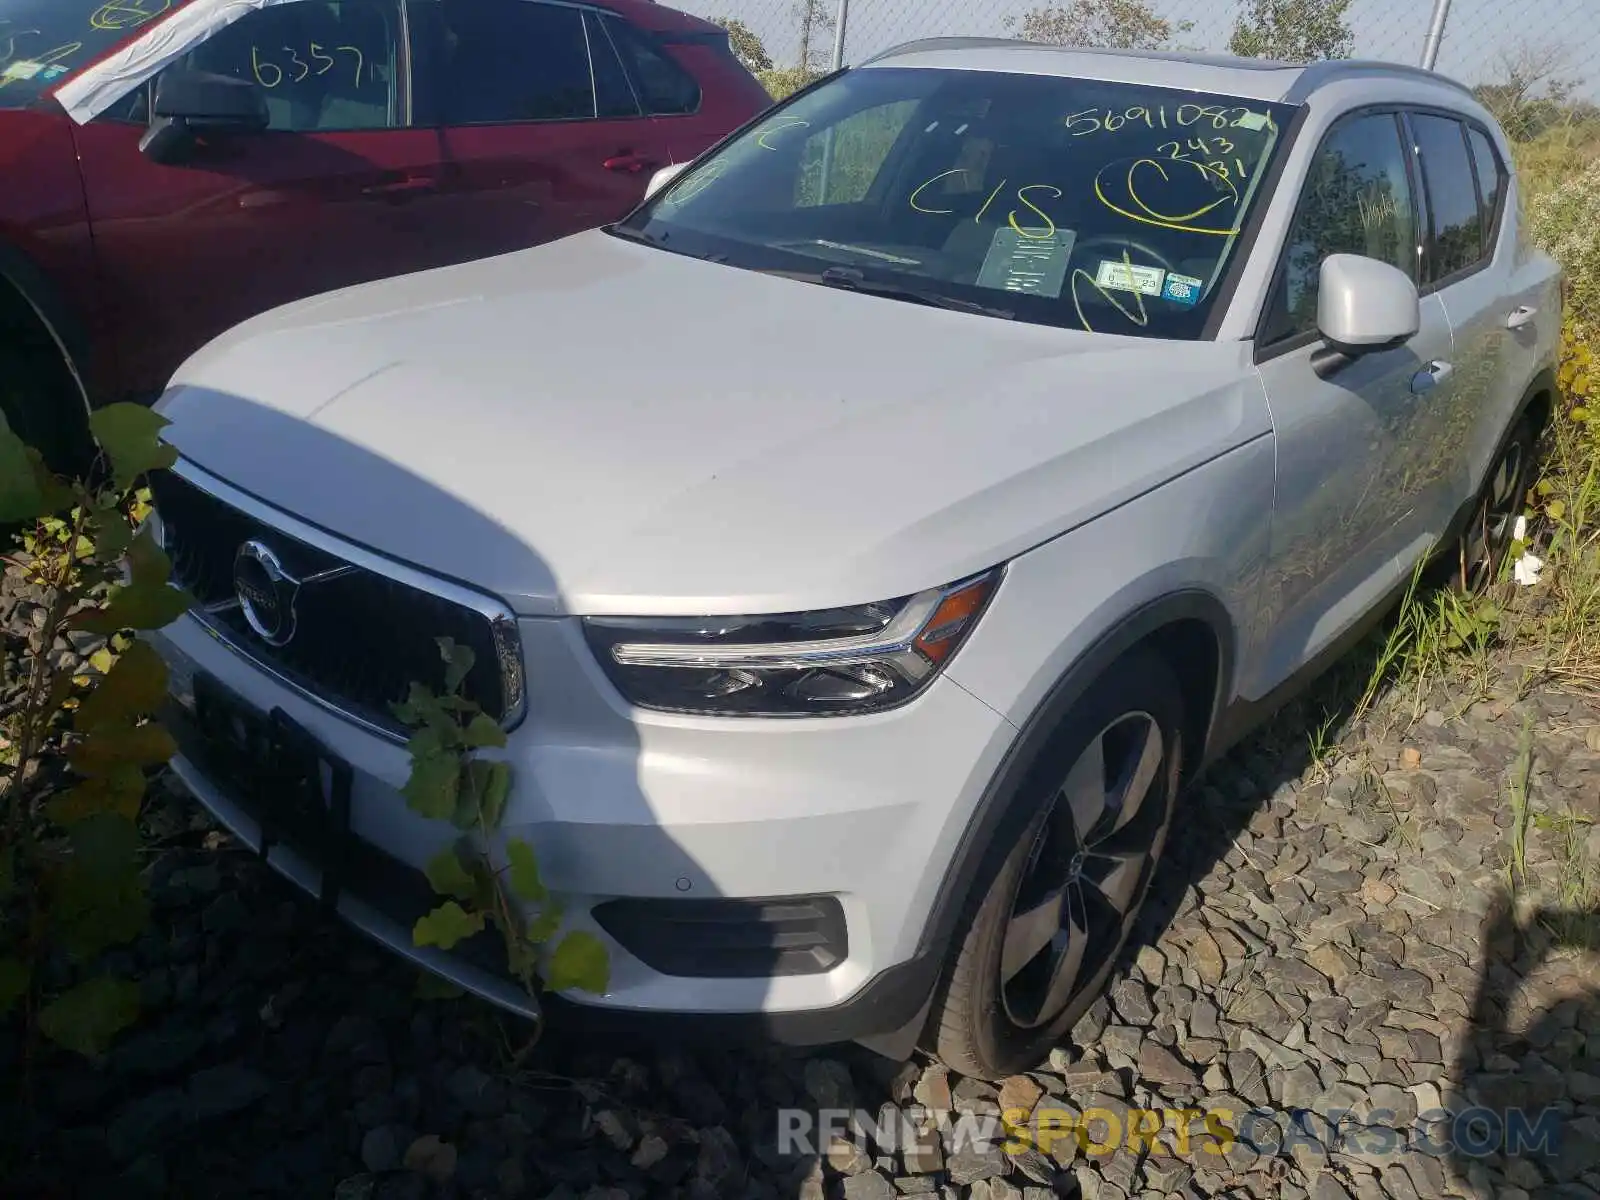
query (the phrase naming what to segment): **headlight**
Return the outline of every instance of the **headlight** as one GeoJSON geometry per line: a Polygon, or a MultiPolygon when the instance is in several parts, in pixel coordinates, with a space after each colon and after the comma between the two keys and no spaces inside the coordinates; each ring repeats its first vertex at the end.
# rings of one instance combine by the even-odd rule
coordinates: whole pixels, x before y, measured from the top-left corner
{"type": "Polygon", "coordinates": [[[900,705],[927,686],[970,633],[1000,580],[998,568],[958,583],[889,601],[845,608],[765,616],[680,618],[593,618],[584,620],[586,635],[610,680],[631,703],[645,708],[688,713],[761,716],[809,716],[859,714],[900,705]]]}

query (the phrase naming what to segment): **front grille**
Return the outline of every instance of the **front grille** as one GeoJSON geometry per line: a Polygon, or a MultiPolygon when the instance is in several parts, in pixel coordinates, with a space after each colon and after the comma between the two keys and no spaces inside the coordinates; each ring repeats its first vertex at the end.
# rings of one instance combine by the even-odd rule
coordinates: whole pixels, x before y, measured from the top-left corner
{"type": "Polygon", "coordinates": [[[646,965],[666,975],[705,978],[759,978],[826,973],[848,954],[846,923],[840,901],[829,895],[763,900],[715,899],[701,900],[627,898],[604,902],[594,908],[593,916],[603,929],[646,965]]]}
{"type": "Polygon", "coordinates": [[[505,722],[520,704],[520,664],[512,627],[468,606],[355,565],[331,553],[283,533],[170,472],[160,472],[151,480],[153,498],[175,581],[197,599],[197,614],[236,649],[323,702],[397,738],[407,733],[389,707],[406,696],[412,681],[442,692],[445,670],[436,639],[448,637],[472,650],[476,660],[464,683],[464,694],[495,720],[505,722]],[[235,582],[235,558],[241,546],[255,539],[270,548],[291,575],[306,581],[296,595],[294,634],[283,646],[272,645],[252,628],[239,602],[235,582]]]}

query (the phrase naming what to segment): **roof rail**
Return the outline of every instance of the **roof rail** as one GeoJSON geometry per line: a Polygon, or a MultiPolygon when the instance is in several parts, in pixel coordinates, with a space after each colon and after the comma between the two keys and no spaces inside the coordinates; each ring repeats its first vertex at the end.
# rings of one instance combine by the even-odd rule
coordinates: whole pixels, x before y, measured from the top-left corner
{"type": "Polygon", "coordinates": [[[912,41],[891,47],[863,61],[861,66],[906,54],[935,50],[1025,48],[1106,58],[1156,60],[1237,69],[1272,71],[1300,71],[1301,64],[1279,62],[1273,60],[1194,52],[1084,46],[1016,39],[985,37],[937,37],[912,41]]]}
{"type": "MultiPolygon", "coordinates": [[[[1341,79],[1369,75],[1400,76],[1444,85],[1469,96],[1476,96],[1469,86],[1447,75],[1415,65],[1377,60],[1321,60],[1304,65],[1289,63],[1261,63],[1265,69],[1299,70],[1299,75],[1282,102],[1302,103],[1313,91],[1341,79]]],[[[1121,51],[1082,47],[1068,47],[1055,44],[1009,38],[948,36],[914,40],[890,47],[864,60],[862,66],[907,54],[928,51],[1019,47],[1091,53],[1122,57],[1177,58],[1213,65],[1223,65],[1222,56],[1143,51],[1121,51]]]]}
{"type": "Polygon", "coordinates": [[[1415,65],[1374,60],[1326,60],[1307,64],[1283,101],[1287,103],[1303,102],[1313,91],[1342,79],[1369,75],[1400,76],[1445,85],[1475,98],[1471,88],[1452,77],[1415,65]]]}
{"type": "Polygon", "coordinates": [[[909,53],[938,50],[973,49],[987,49],[1005,47],[1027,47],[1057,49],[1063,48],[1052,44],[1009,38],[985,37],[942,36],[915,40],[892,46],[862,61],[861,66],[909,53]]]}

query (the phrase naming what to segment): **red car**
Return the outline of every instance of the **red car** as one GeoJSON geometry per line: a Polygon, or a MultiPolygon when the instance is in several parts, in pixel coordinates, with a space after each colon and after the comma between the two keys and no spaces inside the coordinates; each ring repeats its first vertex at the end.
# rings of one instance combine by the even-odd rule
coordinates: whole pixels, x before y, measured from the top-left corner
{"type": "Polygon", "coordinates": [[[10,0],[0,0],[0,361],[0,408],[15,430],[53,455],[67,454],[87,405],[156,395],[182,360],[218,332],[269,307],[334,288],[517,249],[618,219],[636,204],[653,169],[691,158],[771,103],[766,91],[734,57],[721,27],[644,0],[10,0]]]}

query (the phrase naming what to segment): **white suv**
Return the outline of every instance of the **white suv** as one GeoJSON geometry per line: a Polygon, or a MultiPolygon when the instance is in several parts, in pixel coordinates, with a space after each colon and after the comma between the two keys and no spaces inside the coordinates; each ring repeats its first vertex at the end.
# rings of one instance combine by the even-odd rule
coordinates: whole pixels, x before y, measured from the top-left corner
{"type": "Polygon", "coordinates": [[[251,319],[188,361],[161,402],[182,459],[156,486],[161,535],[198,607],[158,636],[184,708],[198,691],[246,722],[279,726],[253,753],[317,757],[345,801],[291,824],[255,784],[275,764],[226,754],[188,728],[176,770],[222,821],[383,943],[512,1010],[528,1002],[492,954],[418,952],[409,929],[430,899],[420,868],[454,833],[412,813],[397,793],[409,763],[390,703],[439,671],[434,639],[445,634],[478,651],[468,691],[507,728],[516,784],[504,828],[534,843],[570,924],[601,936],[612,955],[609,992],[570,998],[620,1015],[679,1014],[748,1023],[796,1043],[854,1039],[900,1054],[919,1039],[962,1073],[994,1076],[1038,1063],[1107,980],[1172,826],[1188,821],[1182,783],[1372,623],[1429,555],[1474,583],[1498,566],[1551,402],[1562,293],[1558,268],[1526,242],[1505,137],[1465,88],[1408,67],[1082,52],[1012,42],[941,40],[905,46],[803,91],[714,147],[620,223],[526,251],[333,293],[251,319]]]}

